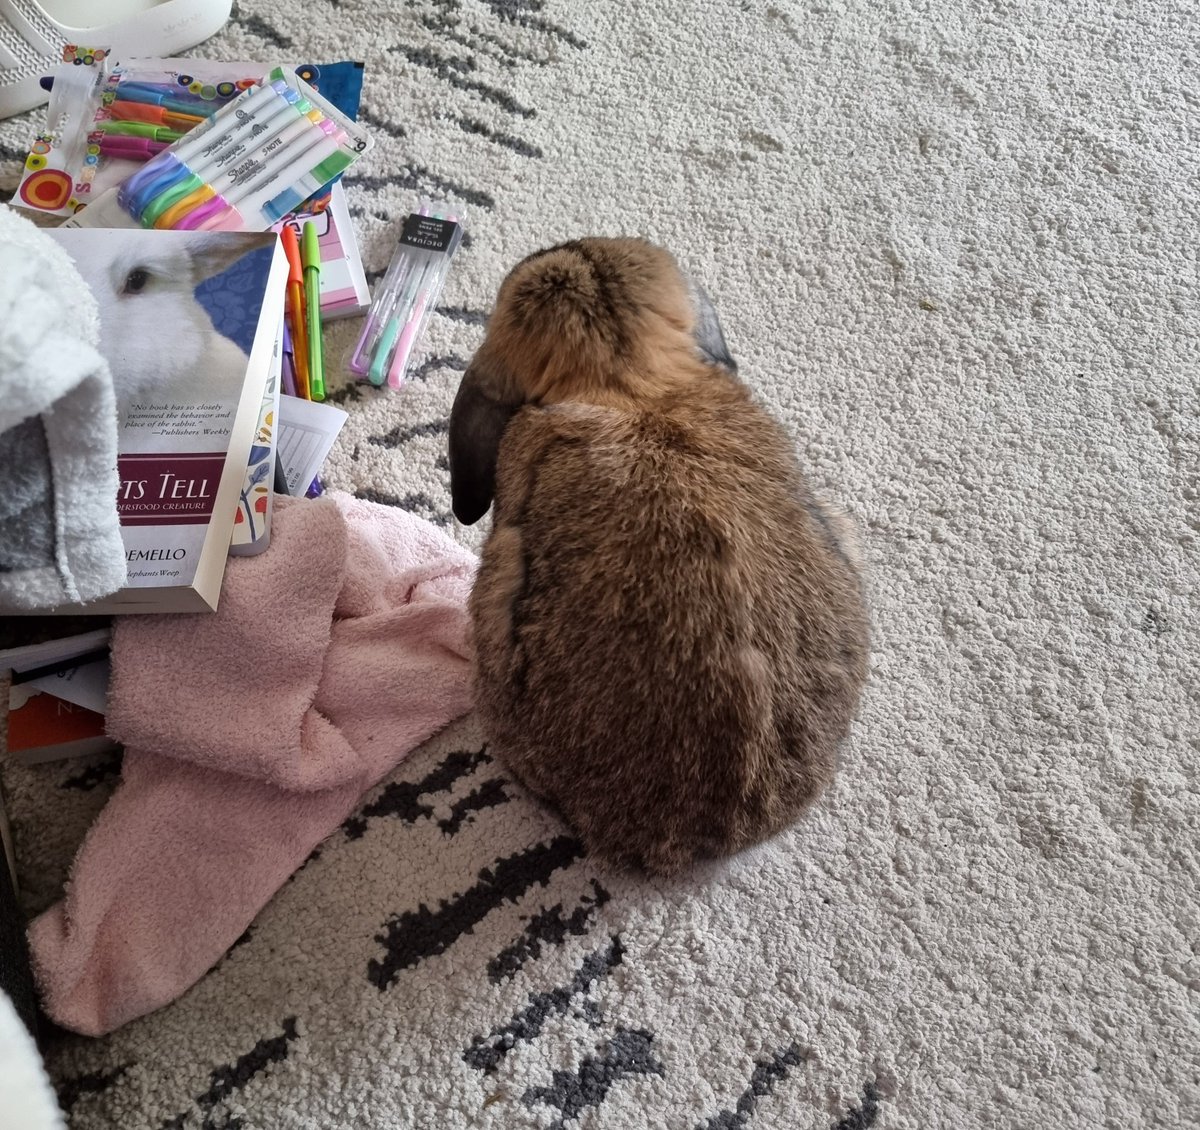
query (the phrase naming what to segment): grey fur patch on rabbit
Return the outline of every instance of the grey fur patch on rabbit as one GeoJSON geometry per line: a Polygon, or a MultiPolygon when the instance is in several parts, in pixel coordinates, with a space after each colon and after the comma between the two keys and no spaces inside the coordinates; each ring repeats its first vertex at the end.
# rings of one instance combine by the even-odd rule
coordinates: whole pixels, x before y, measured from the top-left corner
{"type": "Polygon", "coordinates": [[[471,599],[479,711],[493,750],[532,792],[560,810],[592,852],[618,864],[670,875],[703,858],[723,858],[791,825],[831,780],[867,674],[868,631],[856,540],[848,520],[817,502],[802,477],[791,440],[738,380],[715,314],[666,251],[639,240],[584,239],[529,256],[503,282],[485,340],[465,374],[451,417],[450,458],[455,513],[473,522],[494,502],[493,523],[471,599]]]}

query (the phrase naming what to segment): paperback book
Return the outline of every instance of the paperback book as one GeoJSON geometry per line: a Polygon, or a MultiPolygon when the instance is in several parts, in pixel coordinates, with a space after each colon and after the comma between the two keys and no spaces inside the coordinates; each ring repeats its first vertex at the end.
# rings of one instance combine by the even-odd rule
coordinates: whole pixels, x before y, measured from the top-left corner
{"type": "Polygon", "coordinates": [[[72,606],[57,611],[118,613],[215,611],[251,456],[277,360],[288,263],[275,234],[59,228],[50,233],[72,257],[99,304],[101,331],[100,349],[110,364],[117,401],[119,488],[117,503],[126,553],[128,582],[117,594],[81,608],[72,606]]]}

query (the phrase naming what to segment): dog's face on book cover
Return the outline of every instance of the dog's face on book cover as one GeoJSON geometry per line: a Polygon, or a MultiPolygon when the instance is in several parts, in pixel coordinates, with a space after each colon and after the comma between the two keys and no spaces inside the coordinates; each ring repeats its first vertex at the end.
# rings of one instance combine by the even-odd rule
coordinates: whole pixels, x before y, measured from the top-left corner
{"type": "Polygon", "coordinates": [[[187,233],[150,233],[166,237],[106,241],[103,254],[80,257],[76,263],[98,302],[101,326],[100,350],[109,361],[118,402],[122,407],[137,399],[191,403],[219,400],[239,388],[247,356],[236,343],[217,330],[209,313],[195,295],[198,285],[222,273],[260,243],[224,233],[187,233]]]}

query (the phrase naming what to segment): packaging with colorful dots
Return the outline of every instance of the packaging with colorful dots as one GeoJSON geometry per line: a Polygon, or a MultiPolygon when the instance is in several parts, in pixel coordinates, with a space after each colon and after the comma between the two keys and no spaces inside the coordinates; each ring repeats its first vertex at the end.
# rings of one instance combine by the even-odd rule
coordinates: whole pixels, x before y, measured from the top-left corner
{"type": "Polygon", "coordinates": [[[264,69],[262,63],[169,59],[139,59],[124,67],[105,47],[67,45],[61,62],[53,71],[45,126],[32,140],[23,175],[12,203],[28,211],[67,218],[124,180],[174,140],[206,120],[258,80],[264,69]]]}

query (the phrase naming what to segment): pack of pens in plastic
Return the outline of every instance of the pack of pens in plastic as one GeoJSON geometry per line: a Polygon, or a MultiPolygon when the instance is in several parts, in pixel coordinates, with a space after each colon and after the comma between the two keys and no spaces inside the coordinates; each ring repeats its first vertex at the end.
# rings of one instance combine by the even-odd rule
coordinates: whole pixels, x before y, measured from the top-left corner
{"type": "Polygon", "coordinates": [[[63,50],[63,62],[53,70],[45,127],[35,136],[13,204],[48,215],[70,216],[215,113],[261,76],[262,66],[195,60],[138,59],[121,65],[106,47],[67,46],[63,50]]]}
{"type": "Polygon", "coordinates": [[[343,172],[372,144],[367,133],[296,75],[278,67],[152,159],[109,194],[103,196],[67,222],[67,226],[141,227],[180,230],[265,231],[343,172]]]}
{"type": "Polygon", "coordinates": [[[376,293],[349,366],[354,374],[378,387],[385,383],[394,390],[402,386],[413,350],[423,335],[428,319],[436,305],[467,223],[464,209],[446,203],[423,199],[418,212],[408,215],[390,265],[376,293]]]}

